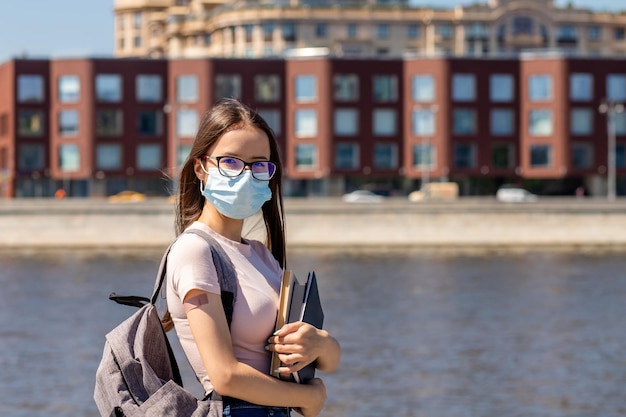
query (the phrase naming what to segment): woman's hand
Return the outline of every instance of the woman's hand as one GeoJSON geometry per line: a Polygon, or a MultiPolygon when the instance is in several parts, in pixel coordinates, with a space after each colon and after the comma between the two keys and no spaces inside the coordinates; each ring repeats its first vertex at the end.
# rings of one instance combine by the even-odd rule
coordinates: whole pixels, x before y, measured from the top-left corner
{"type": "Polygon", "coordinates": [[[322,380],[318,378],[314,378],[309,381],[308,385],[311,387],[311,395],[309,396],[310,402],[305,406],[299,407],[295,407],[294,410],[305,417],[315,417],[320,414],[323,408],[327,398],[325,385],[324,385],[322,380]]]}
{"type": "Polygon", "coordinates": [[[310,363],[317,361],[316,367],[324,371],[332,372],[336,368],[339,358],[339,346],[335,339],[330,336],[327,331],[316,328],[307,323],[301,322],[287,323],[276,333],[268,339],[268,350],[278,353],[278,357],[285,366],[279,368],[279,373],[292,373],[300,370],[310,363]]]}

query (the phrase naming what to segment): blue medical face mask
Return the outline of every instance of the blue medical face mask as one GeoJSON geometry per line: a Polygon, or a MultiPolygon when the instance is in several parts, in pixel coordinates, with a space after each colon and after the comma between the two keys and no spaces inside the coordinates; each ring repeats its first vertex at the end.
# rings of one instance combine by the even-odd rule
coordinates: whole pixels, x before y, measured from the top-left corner
{"type": "Polygon", "coordinates": [[[217,168],[210,168],[207,172],[203,166],[202,168],[208,175],[206,186],[200,180],[200,189],[203,196],[224,216],[235,219],[242,219],[250,217],[260,210],[264,203],[272,198],[272,193],[269,187],[269,181],[258,180],[253,177],[250,170],[244,170],[243,173],[236,177],[227,177],[220,174],[217,168]]]}

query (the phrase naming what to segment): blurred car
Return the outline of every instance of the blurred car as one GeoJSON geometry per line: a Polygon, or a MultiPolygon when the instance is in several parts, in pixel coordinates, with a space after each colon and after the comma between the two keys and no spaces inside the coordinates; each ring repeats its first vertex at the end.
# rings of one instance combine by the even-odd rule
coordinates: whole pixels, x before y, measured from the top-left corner
{"type": "Polygon", "coordinates": [[[135,191],[129,190],[125,190],[113,195],[108,197],[108,201],[114,203],[125,203],[140,202],[146,200],[146,195],[135,191]]]}
{"type": "Polygon", "coordinates": [[[342,195],[342,201],[350,203],[380,203],[386,198],[373,192],[368,190],[357,190],[346,194],[342,195]]]}
{"type": "Polygon", "coordinates": [[[501,202],[512,203],[516,203],[535,202],[538,200],[538,196],[518,186],[514,185],[504,185],[498,189],[496,193],[496,199],[501,202]]]}

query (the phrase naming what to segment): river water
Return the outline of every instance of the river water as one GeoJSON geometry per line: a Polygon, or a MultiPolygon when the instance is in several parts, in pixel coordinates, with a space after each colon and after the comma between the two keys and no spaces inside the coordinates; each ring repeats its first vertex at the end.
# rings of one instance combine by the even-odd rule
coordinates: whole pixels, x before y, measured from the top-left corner
{"type": "MultiPolygon", "coordinates": [[[[290,265],[300,276],[313,269],[317,272],[328,328],[340,341],[344,352],[338,372],[322,375],[330,394],[323,417],[400,416],[435,417],[603,417],[626,416],[626,258],[623,254],[535,253],[448,254],[439,252],[338,253],[300,250],[290,254],[290,265]]],[[[108,293],[149,294],[158,265],[160,253],[102,255],[63,252],[55,255],[0,255],[0,417],[94,417],[98,414],[92,399],[95,372],[102,353],[104,334],[135,310],[107,300],[108,293]]],[[[187,388],[199,395],[199,388],[176,345],[187,388]]]]}

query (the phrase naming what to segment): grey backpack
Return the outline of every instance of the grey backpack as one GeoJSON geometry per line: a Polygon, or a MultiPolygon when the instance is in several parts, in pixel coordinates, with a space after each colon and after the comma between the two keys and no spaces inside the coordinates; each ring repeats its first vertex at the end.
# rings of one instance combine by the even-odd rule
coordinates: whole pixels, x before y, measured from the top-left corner
{"type": "MultiPolygon", "coordinates": [[[[165,278],[167,258],[173,242],[162,257],[153,293],[151,298],[111,294],[109,298],[119,303],[141,308],[106,335],[103,355],[96,373],[94,400],[102,417],[193,417],[222,417],[222,399],[215,391],[209,399],[203,400],[197,398],[184,388],[178,366],[155,305],[165,278]]],[[[232,307],[234,302],[236,287],[235,271],[228,257],[218,243],[207,234],[198,230],[189,230],[184,233],[192,233],[202,237],[209,243],[213,259],[218,275],[223,302],[229,326],[232,319],[232,307]]]]}

